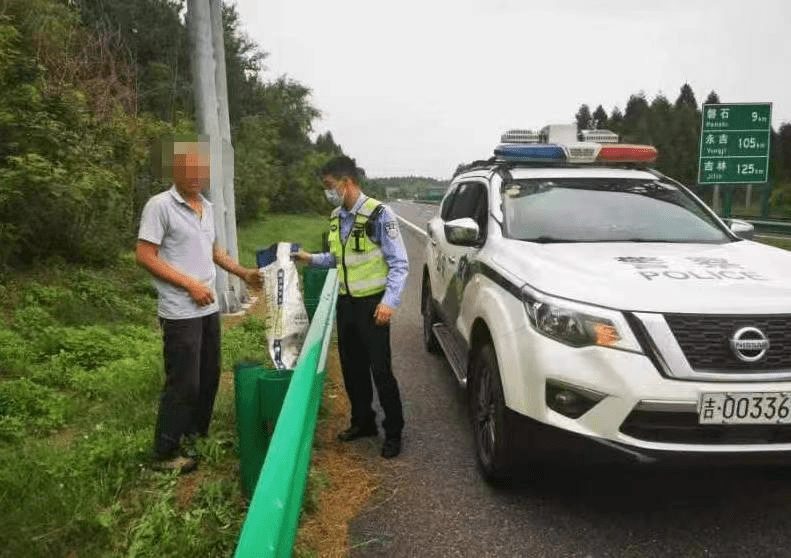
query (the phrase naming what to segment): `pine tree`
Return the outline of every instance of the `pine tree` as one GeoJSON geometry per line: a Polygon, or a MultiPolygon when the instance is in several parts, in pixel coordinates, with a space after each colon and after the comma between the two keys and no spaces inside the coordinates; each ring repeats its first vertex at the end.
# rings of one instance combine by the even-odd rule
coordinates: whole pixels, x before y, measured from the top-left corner
{"type": "Polygon", "coordinates": [[[623,120],[623,115],[618,106],[614,106],[606,125],[607,129],[619,134],[622,132],[623,120]]]}
{"type": "Polygon", "coordinates": [[[641,90],[637,95],[631,95],[627,103],[623,119],[622,133],[624,137],[624,141],[639,143],[647,142],[648,138],[648,121],[649,107],[644,94],[641,90]]]}
{"type": "Polygon", "coordinates": [[[711,91],[705,101],[704,104],[720,104],[721,102],[716,92],[715,91],[711,91]]]}
{"type": "Polygon", "coordinates": [[[587,104],[582,104],[575,116],[578,131],[590,128],[592,119],[590,109],[587,104]]]}
{"type": "Polygon", "coordinates": [[[596,129],[601,129],[605,127],[608,118],[605,110],[600,103],[597,107],[593,114],[593,124],[596,129]]]}
{"type": "Polygon", "coordinates": [[[681,88],[679,96],[675,103],[676,108],[679,108],[681,106],[687,106],[692,108],[696,110],[698,107],[693,90],[689,84],[685,83],[681,88]]]}

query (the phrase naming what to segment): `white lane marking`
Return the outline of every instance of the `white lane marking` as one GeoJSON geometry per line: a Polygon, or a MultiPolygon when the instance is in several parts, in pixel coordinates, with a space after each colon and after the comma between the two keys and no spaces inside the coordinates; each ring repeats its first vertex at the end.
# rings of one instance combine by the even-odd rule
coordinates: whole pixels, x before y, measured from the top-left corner
{"type": "Polygon", "coordinates": [[[403,223],[411,228],[415,231],[424,236],[427,237],[427,232],[416,225],[407,220],[400,216],[396,217],[403,223]]]}

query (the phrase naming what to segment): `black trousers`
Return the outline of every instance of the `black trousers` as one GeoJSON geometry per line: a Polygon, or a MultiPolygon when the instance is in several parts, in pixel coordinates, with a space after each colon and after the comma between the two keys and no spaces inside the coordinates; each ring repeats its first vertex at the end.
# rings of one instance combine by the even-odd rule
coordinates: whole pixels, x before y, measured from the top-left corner
{"type": "Polygon", "coordinates": [[[382,424],[386,437],[400,437],[404,422],[399,389],[397,382],[392,372],[390,345],[390,325],[380,326],[375,325],[374,312],[381,299],[381,293],[373,296],[356,298],[343,295],[338,297],[337,316],[338,345],[345,387],[351,404],[351,425],[365,427],[376,424],[376,417],[372,406],[373,398],[372,377],[377,390],[380,403],[385,415],[382,424]]]}
{"type": "Polygon", "coordinates": [[[165,371],[165,384],[161,394],[158,418],[155,433],[155,453],[160,457],[168,457],[177,450],[183,436],[205,436],[208,431],[220,375],[220,325],[219,312],[204,317],[174,320],[160,319],[163,336],[163,347],[165,371]]]}

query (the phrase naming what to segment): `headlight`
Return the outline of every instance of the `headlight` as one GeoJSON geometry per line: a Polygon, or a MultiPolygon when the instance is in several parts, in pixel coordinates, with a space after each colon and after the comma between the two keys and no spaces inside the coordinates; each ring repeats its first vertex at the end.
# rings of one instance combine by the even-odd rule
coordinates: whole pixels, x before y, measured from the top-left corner
{"type": "Polygon", "coordinates": [[[642,353],[640,346],[621,312],[557,298],[546,295],[526,286],[522,290],[522,297],[531,325],[540,333],[561,342],[574,347],[597,345],[635,352],[642,353]]]}

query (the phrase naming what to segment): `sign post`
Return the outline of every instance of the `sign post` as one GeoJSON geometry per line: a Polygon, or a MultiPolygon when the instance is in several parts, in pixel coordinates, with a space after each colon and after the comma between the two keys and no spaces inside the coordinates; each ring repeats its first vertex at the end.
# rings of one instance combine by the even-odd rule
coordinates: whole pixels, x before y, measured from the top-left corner
{"type": "MultiPolygon", "coordinates": [[[[732,104],[704,104],[702,108],[702,117],[698,179],[698,184],[714,184],[716,193],[720,184],[746,184],[765,183],[768,179],[771,127],[771,103],[736,103],[732,104]]],[[[727,198],[723,211],[726,217],[730,216],[731,200],[727,198]]],[[[725,197],[733,191],[730,187],[725,197]]]]}

